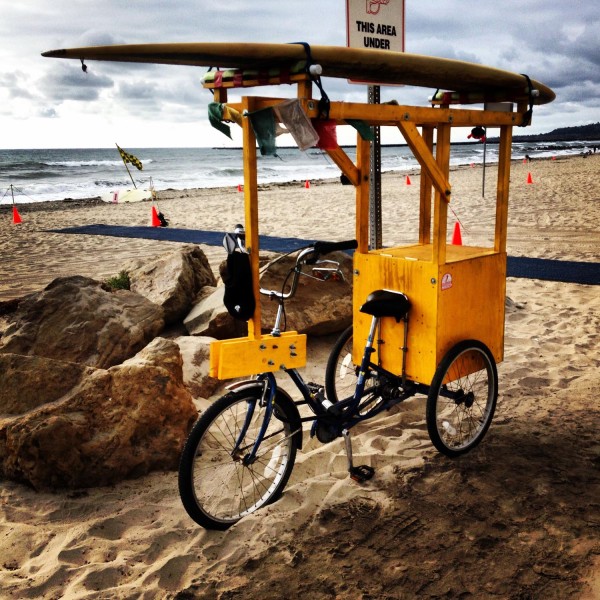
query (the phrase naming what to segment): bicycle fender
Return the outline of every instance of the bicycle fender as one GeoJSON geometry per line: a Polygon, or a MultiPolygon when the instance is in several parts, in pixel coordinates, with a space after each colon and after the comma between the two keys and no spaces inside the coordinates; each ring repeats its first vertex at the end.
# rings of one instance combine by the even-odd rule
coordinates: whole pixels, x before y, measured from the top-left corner
{"type": "MultiPolygon", "coordinates": [[[[298,409],[295,403],[289,394],[281,388],[278,388],[275,400],[275,403],[281,406],[289,417],[292,431],[297,432],[293,434],[293,439],[297,449],[301,449],[303,444],[302,423],[298,409]]],[[[228,393],[237,393],[247,391],[256,390],[261,396],[264,388],[264,382],[254,379],[246,380],[234,382],[227,386],[228,393]]]]}
{"type": "Polygon", "coordinates": [[[263,386],[263,382],[255,379],[250,379],[248,380],[236,381],[226,386],[225,389],[229,392],[235,392],[242,391],[254,388],[260,389],[262,392],[263,386]]]}

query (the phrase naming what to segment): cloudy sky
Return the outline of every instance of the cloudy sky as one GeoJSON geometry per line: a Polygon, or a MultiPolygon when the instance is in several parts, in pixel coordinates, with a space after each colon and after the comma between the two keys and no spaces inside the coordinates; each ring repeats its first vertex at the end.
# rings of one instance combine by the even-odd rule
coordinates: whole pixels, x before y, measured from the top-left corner
{"type": "MultiPolygon", "coordinates": [[[[209,127],[206,107],[212,96],[199,85],[204,68],[112,63],[89,61],[86,75],[77,62],[40,57],[40,53],[50,49],[109,44],[166,42],[235,41],[306,42],[317,44],[346,45],[345,0],[95,0],[27,0],[23,2],[2,2],[0,9],[0,148],[111,147],[117,140],[123,147],[228,145],[227,139],[209,127]]],[[[495,2],[467,0],[406,0],[406,51],[476,62],[529,75],[555,89],[557,101],[534,110],[534,121],[527,133],[542,133],[558,127],[600,122],[600,6],[596,0],[502,0],[495,2]]],[[[382,88],[382,100],[398,99],[400,103],[425,105],[432,90],[416,88],[382,88]]],[[[324,80],[331,100],[366,100],[366,87],[351,85],[339,80],[324,80]]]]}

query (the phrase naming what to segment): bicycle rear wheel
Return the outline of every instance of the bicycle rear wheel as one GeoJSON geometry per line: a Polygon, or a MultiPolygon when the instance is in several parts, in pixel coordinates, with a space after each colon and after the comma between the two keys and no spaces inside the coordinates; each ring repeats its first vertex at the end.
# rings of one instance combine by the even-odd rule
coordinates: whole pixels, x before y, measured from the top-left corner
{"type": "Polygon", "coordinates": [[[457,344],[444,356],[435,373],[429,390],[426,408],[426,418],[429,435],[434,446],[442,453],[451,457],[455,457],[468,451],[477,445],[484,437],[491,423],[494,414],[498,393],[498,381],[496,364],[488,348],[481,342],[474,340],[467,340],[457,344]]]}
{"type": "Polygon", "coordinates": [[[207,529],[225,530],[245,516],[274,501],[280,496],[291,474],[296,456],[296,447],[291,424],[294,420],[291,407],[296,408],[289,399],[278,398],[268,427],[255,459],[251,464],[245,465],[243,459],[251,451],[265,416],[265,408],[260,406],[261,391],[254,389],[231,393],[217,400],[202,415],[191,431],[182,453],[179,470],[179,490],[182,502],[190,517],[207,529]],[[241,443],[237,442],[246,423],[247,430],[241,443]]]}
{"type": "MultiPolygon", "coordinates": [[[[327,399],[333,402],[337,402],[353,396],[358,378],[359,368],[352,360],[353,338],[353,327],[352,325],[345,329],[335,343],[328,359],[325,376],[325,390],[327,399]]],[[[374,379],[371,377],[365,381],[365,391],[374,385],[374,379]]]]}

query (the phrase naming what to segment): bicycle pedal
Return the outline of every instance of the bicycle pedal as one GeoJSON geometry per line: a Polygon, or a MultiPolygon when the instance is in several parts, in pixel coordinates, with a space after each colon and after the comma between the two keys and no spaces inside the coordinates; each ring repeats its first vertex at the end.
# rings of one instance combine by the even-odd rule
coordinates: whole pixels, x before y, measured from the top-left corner
{"type": "Polygon", "coordinates": [[[361,466],[350,467],[349,471],[351,479],[359,483],[362,483],[372,478],[375,472],[375,468],[365,465],[359,465],[361,466]]]}

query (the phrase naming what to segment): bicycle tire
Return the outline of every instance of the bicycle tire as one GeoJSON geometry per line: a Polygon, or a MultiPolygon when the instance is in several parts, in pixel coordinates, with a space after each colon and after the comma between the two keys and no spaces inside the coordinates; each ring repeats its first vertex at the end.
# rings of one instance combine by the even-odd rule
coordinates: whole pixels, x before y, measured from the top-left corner
{"type": "Polygon", "coordinates": [[[184,508],[192,519],[207,529],[225,530],[245,516],[274,501],[280,497],[293,469],[297,448],[291,423],[299,422],[294,418],[295,404],[286,396],[278,395],[269,425],[255,461],[249,465],[243,465],[242,460],[252,447],[266,410],[259,405],[261,390],[256,388],[227,394],[214,402],[201,416],[192,429],[184,446],[179,467],[179,492],[184,508]],[[255,409],[241,448],[233,457],[232,452],[248,411],[249,402],[255,402],[255,409]]]}
{"type": "Polygon", "coordinates": [[[489,429],[495,410],[498,393],[498,379],[495,361],[487,346],[476,340],[466,340],[457,344],[449,350],[440,363],[435,373],[429,390],[426,407],[426,419],[429,436],[437,450],[450,457],[456,457],[467,452],[479,444],[489,429]],[[465,367],[467,361],[471,365],[470,369],[465,367]],[[449,377],[448,383],[443,382],[449,377]]]}
{"type": "MultiPolygon", "coordinates": [[[[334,403],[349,398],[353,396],[358,378],[359,366],[352,361],[353,335],[353,326],[351,325],[345,329],[336,341],[328,358],[325,375],[325,392],[327,399],[334,403]]],[[[368,377],[365,383],[365,392],[374,385],[375,381],[372,377],[368,377]]]]}

